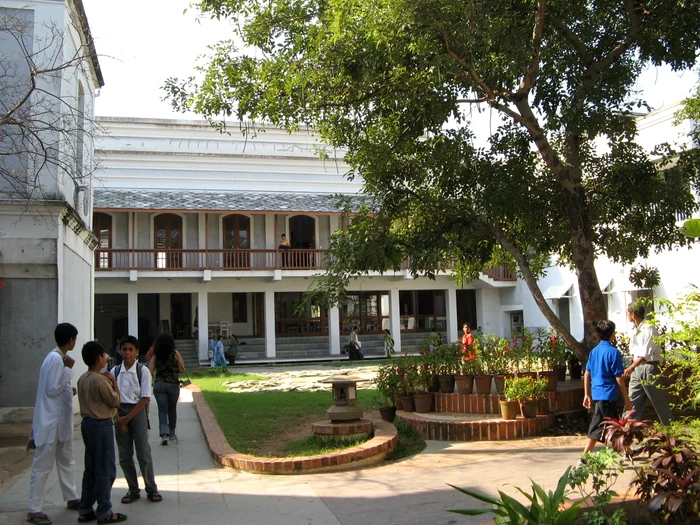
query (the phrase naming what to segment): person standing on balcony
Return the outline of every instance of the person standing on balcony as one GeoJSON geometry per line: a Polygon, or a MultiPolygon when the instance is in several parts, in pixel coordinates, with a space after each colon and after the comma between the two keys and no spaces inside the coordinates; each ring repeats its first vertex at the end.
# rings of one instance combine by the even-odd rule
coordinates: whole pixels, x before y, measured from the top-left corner
{"type": "Polygon", "coordinates": [[[668,425],[672,419],[672,413],[663,390],[658,386],[659,374],[659,364],[662,358],[661,348],[653,339],[658,336],[655,326],[644,320],[645,311],[644,306],[630,303],[627,310],[628,319],[633,322],[634,328],[630,343],[630,348],[633,360],[629,367],[625,369],[624,374],[625,378],[630,378],[629,396],[635,411],[633,417],[638,420],[642,418],[647,400],[649,398],[658,417],[663,425],[668,425]]]}
{"type": "Polygon", "coordinates": [[[282,254],[282,266],[286,267],[289,263],[288,259],[289,255],[286,251],[292,248],[289,241],[284,233],[282,233],[278,247],[279,250],[284,250],[282,254]]]}

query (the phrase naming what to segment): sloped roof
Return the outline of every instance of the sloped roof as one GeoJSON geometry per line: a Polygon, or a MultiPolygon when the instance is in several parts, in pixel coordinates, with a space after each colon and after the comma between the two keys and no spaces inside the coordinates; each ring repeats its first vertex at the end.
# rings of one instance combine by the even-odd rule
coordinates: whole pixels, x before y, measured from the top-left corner
{"type": "MultiPolygon", "coordinates": [[[[94,189],[94,208],[99,209],[152,210],[220,211],[231,210],[253,212],[266,212],[270,211],[330,213],[340,213],[337,195],[310,193],[229,192],[216,191],[148,190],[102,189],[94,189]]],[[[364,197],[358,195],[343,195],[351,198],[352,210],[357,211],[364,197]]]]}

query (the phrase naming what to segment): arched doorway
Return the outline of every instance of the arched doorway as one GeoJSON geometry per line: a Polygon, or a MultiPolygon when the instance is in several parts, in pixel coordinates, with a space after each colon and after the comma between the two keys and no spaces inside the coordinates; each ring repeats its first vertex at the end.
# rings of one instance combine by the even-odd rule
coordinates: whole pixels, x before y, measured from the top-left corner
{"type": "Polygon", "coordinates": [[[290,218],[289,223],[290,238],[291,248],[296,251],[291,254],[293,263],[292,266],[301,267],[312,267],[312,263],[314,259],[312,252],[298,252],[295,250],[311,250],[315,249],[315,236],[316,230],[315,219],[308,216],[300,215],[290,218]]]}
{"type": "Polygon", "coordinates": [[[156,268],[160,269],[169,268],[182,268],[182,218],[174,214],[162,214],[155,217],[154,224],[154,241],[156,250],[166,250],[156,252],[156,268]]]}
{"type": "Polygon", "coordinates": [[[249,250],[250,246],[250,219],[244,215],[234,214],[223,217],[223,228],[224,234],[223,245],[225,250],[224,255],[224,265],[228,268],[248,268],[250,265],[250,260],[249,253],[242,250],[249,250]]]}

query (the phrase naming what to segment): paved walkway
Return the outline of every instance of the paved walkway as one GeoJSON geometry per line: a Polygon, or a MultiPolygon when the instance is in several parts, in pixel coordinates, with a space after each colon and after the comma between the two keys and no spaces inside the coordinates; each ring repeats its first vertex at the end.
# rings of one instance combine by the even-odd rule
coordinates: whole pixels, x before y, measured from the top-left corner
{"type": "MultiPolygon", "coordinates": [[[[126,513],[132,525],[215,523],[249,525],[363,525],[374,524],[419,525],[474,524],[489,522],[493,516],[468,517],[446,512],[450,508],[470,507],[477,503],[451,488],[446,483],[478,489],[494,494],[498,488],[514,495],[514,485],[529,487],[529,477],[551,490],[562,472],[578,458],[584,438],[538,438],[508,442],[453,443],[430,441],[425,451],[412,459],[363,470],[314,475],[266,476],[240,472],[220,467],[211,460],[192,402],[192,393],[182,389],[178,412],[178,442],[163,447],[153,430],[151,443],[159,488],[164,498],[163,503],[150,503],[144,497],[131,505],[122,505],[119,501],[127,489],[119,466],[112,494],[115,511],[126,513]]],[[[29,474],[28,470],[2,486],[0,497],[0,525],[24,523],[27,504],[29,474]]],[[[57,525],[77,523],[77,513],[65,510],[54,470],[47,486],[45,511],[57,525]]],[[[82,474],[83,448],[81,438],[76,434],[75,450],[78,485],[82,474]]],[[[151,426],[156,429],[157,411],[154,406],[151,415],[151,426]]]]}

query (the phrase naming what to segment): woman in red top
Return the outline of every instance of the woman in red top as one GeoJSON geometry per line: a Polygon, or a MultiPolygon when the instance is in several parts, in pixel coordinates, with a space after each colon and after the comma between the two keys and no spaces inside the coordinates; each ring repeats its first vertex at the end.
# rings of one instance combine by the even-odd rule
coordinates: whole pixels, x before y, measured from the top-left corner
{"type": "Polygon", "coordinates": [[[462,358],[465,360],[470,360],[476,357],[473,350],[474,342],[474,336],[471,332],[470,326],[468,323],[464,323],[463,327],[462,346],[462,351],[463,353],[462,358]]]}

